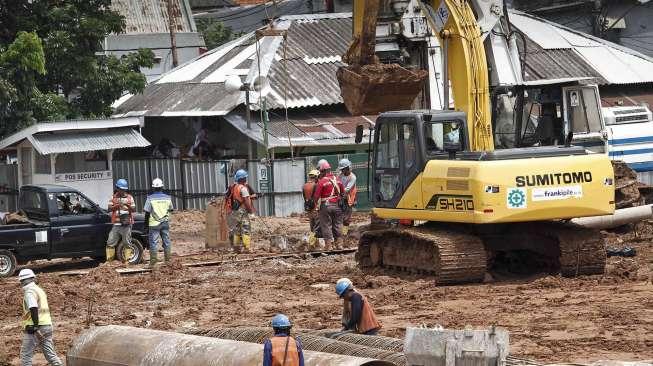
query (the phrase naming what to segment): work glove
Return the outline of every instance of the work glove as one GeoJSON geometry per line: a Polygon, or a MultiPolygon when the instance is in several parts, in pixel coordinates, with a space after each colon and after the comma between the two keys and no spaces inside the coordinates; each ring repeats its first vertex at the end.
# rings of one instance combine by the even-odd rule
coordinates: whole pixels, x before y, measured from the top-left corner
{"type": "Polygon", "coordinates": [[[257,216],[253,213],[250,213],[248,216],[250,220],[254,220],[256,217],[257,216]]]}
{"type": "Polygon", "coordinates": [[[38,330],[38,326],[36,325],[27,325],[25,329],[25,331],[29,334],[34,334],[38,330]]]}

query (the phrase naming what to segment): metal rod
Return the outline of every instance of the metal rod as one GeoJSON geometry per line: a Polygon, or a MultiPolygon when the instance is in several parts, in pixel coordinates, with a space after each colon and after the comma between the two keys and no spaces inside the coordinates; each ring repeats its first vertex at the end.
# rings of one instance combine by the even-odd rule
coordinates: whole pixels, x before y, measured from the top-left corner
{"type": "Polygon", "coordinates": [[[443,110],[449,110],[450,100],[449,77],[448,61],[449,51],[449,37],[444,35],[443,40],[443,58],[442,62],[443,76],[443,110]]]}
{"type": "MultiPolygon", "coordinates": [[[[246,119],[247,129],[251,131],[251,121],[250,98],[250,91],[248,87],[245,90],[245,99],[246,119]]],[[[250,131],[250,135],[247,136],[248,155],[248,159],[251,160],[253,159],[253,151],[251,133],[250,131]]]]}

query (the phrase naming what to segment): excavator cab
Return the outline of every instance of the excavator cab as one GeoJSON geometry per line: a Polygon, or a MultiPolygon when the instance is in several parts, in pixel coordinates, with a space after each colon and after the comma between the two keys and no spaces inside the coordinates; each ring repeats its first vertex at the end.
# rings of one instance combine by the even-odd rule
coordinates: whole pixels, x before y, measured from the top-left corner
{"type": "Polygon", "coordinates": [[[372,197],[375,207],[396,207],[409,186],[424,169],[425,164],[430,160],[435,159],[441,160],[454,159],[457,153],[466,149],[467,145],[467,131],[465,114],[457,111],[399,111],[382,113],[376,121],[374,139],[372,185],[372,197]]]}

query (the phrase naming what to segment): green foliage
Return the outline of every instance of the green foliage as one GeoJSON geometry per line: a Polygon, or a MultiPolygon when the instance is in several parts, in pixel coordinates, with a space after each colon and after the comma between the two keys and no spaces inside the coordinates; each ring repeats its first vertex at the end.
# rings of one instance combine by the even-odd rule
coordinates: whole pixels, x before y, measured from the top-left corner
{"type": "Polygon", "coordinates": [[[107,34],[124,32],[125,24],[124,17],[110,9],[111,0],[0,0],[0,82],[0,137],[37,121],[53,120],[67,118],[108,116],[111,112],[110,105],[126,91],[133,93],[141,92],[146,84],[145,76],[139,72],[139,67],[153,67],[154,55],[151,50],[144,50],[119,58],[102,54],[102,44],[107,34]]]}
{"type": "Polygon", "coordinates": [[[202,34],[206,45],[208,49],[213,49],[234,39],[239,37],[243,33],[233,33],[231,28],[225,26],[223,22],[217,20],[212,18],[201,18],[196,21],[198,31],[202,34]]]}

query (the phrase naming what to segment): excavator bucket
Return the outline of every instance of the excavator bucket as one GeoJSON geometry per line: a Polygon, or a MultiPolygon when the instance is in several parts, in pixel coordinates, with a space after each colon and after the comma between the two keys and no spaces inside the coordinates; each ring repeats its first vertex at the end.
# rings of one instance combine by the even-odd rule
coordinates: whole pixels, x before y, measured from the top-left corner
{"type": "Polygon", "coordinates": [[[378,63],[361,66],[343,66],[338,69],[337,76],[341,91],[341,95],[347,108],[352,115],[375,114],[387,111],[411,109],[414,101],[422,89],[424,82],[428,76],[428,72],[424,70],[417,70],[413,71],[396,64],[382,64],[378,63]]]}

